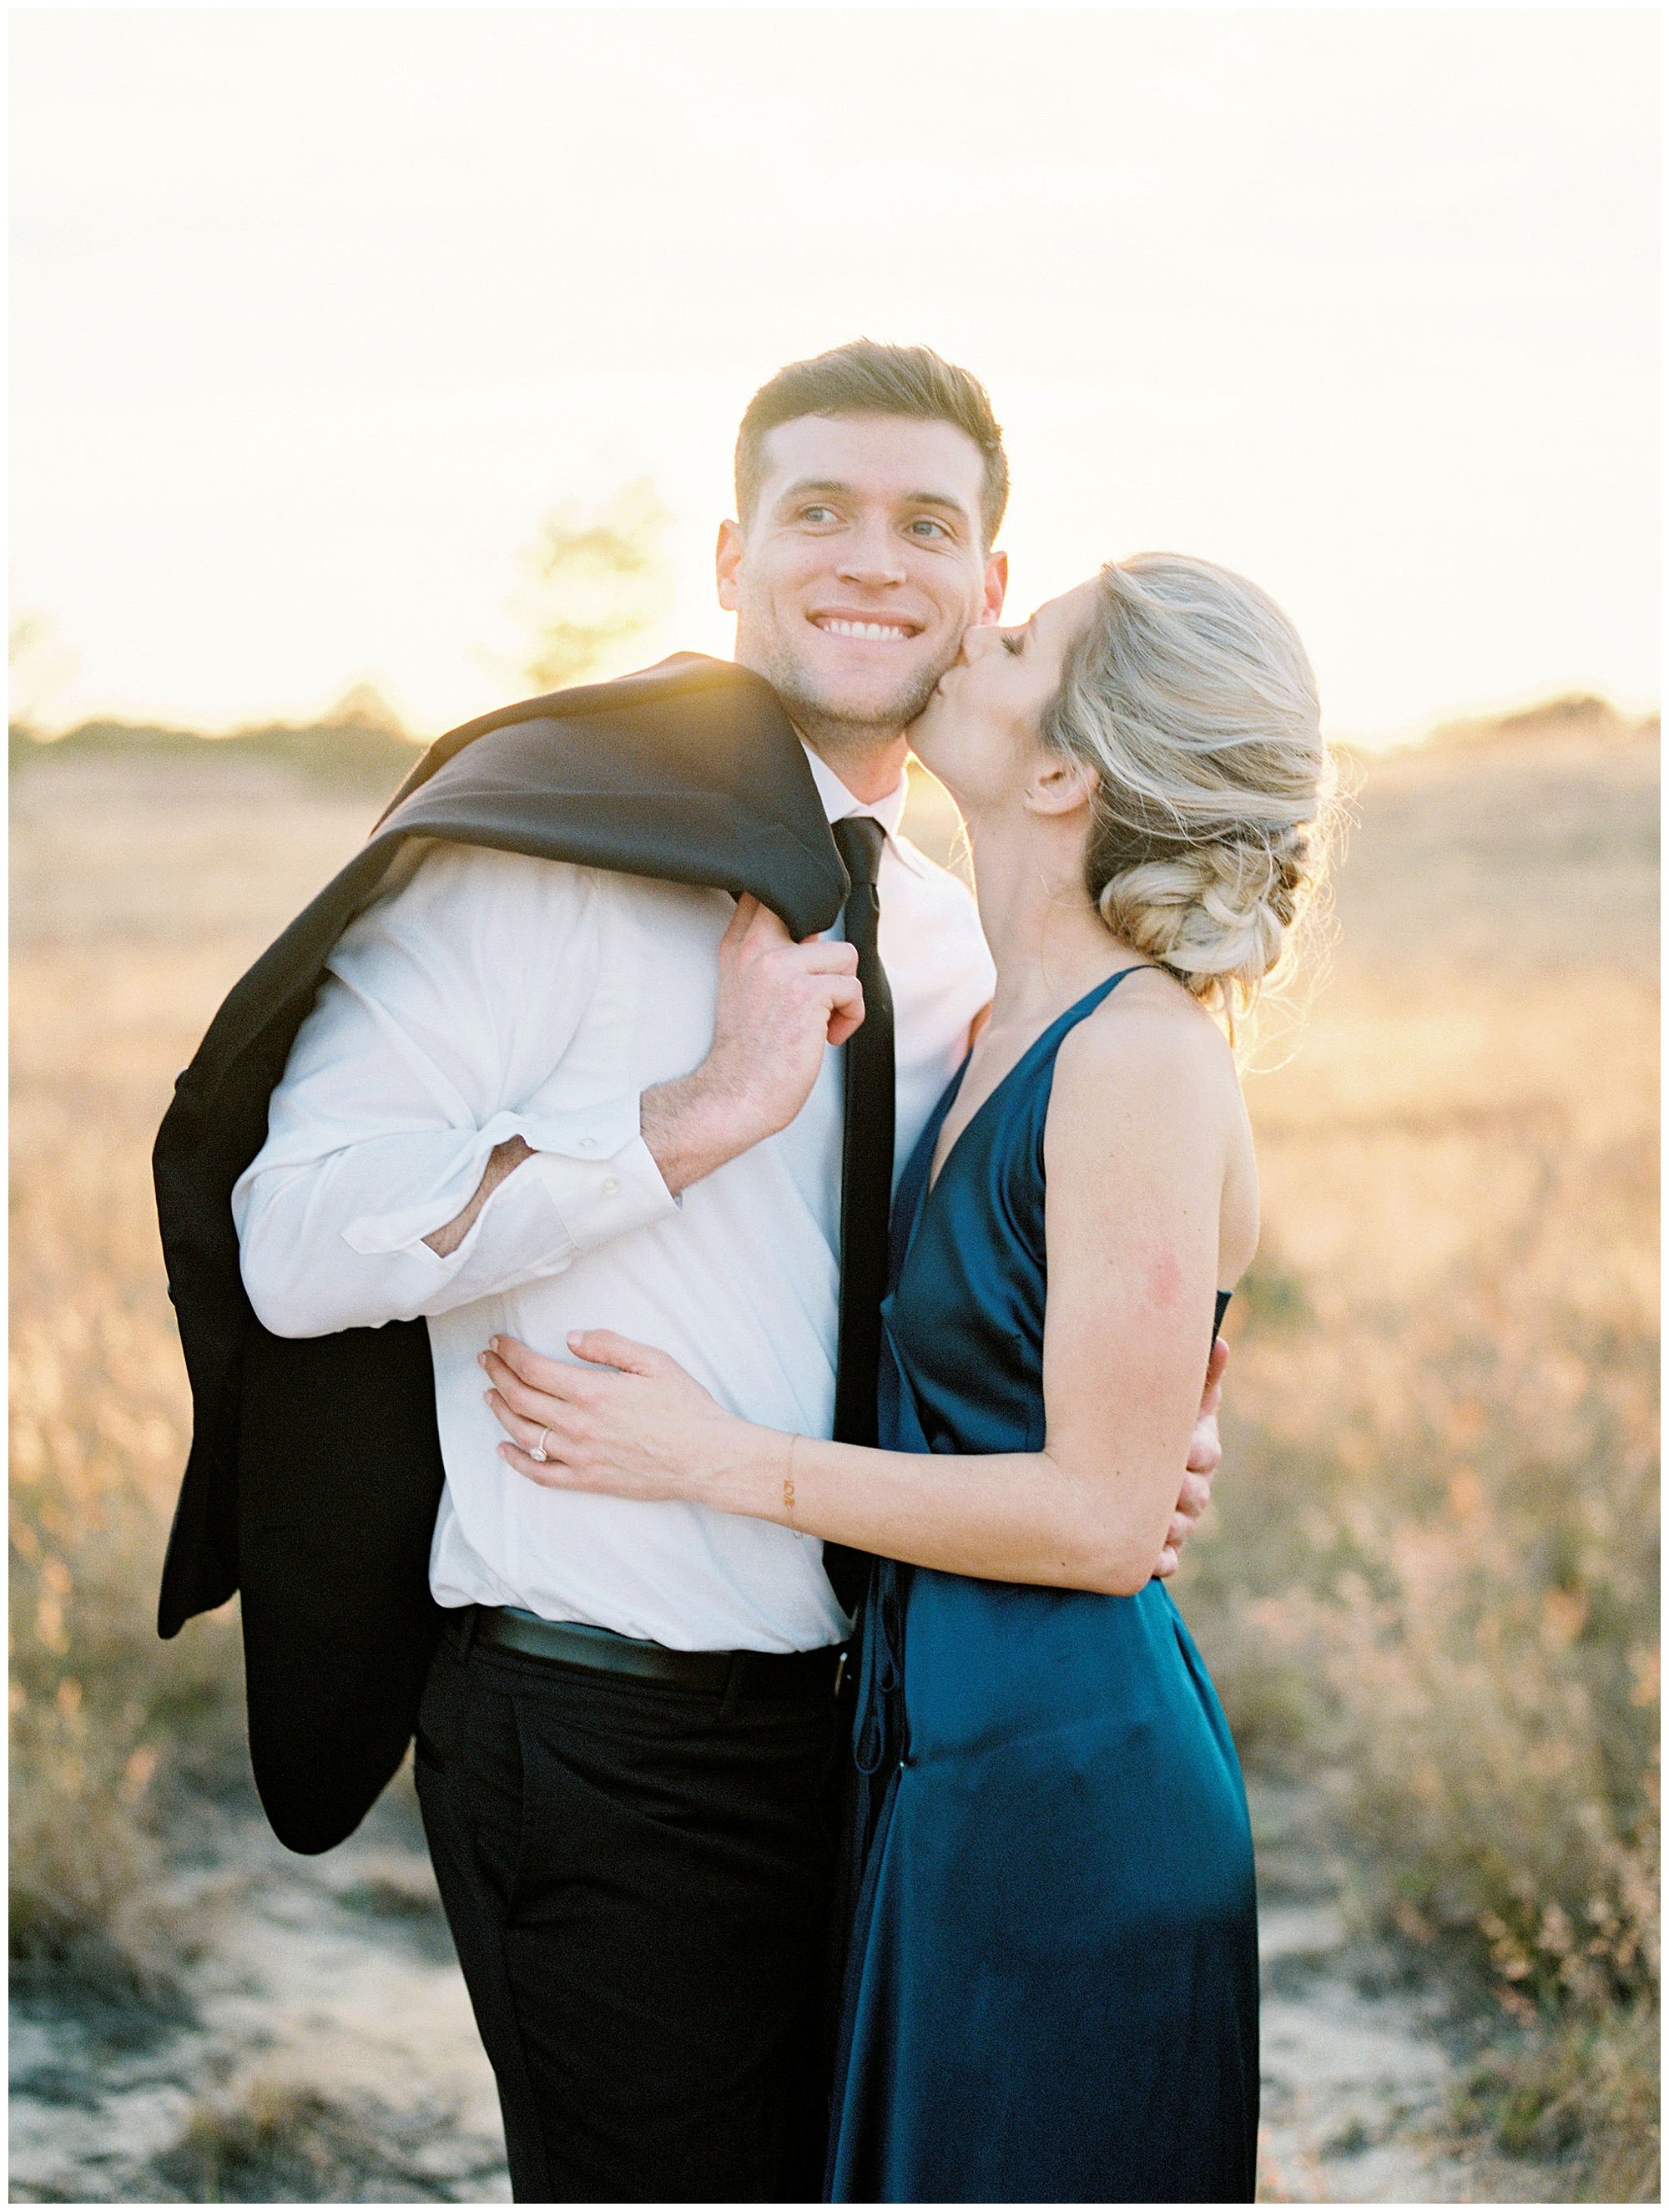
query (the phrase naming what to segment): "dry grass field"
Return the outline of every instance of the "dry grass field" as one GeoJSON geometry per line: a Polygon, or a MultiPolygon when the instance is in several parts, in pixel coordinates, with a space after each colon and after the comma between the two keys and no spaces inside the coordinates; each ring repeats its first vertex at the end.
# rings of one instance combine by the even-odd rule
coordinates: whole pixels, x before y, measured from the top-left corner
{"type": "Polygon", "coordinates": [[[1487,2040],[1456,2117],[1545,2166],[1546,2195],[1657,2195],[1658,1822],[1656,742],[1581,726],[1387,761],[1367,776],[1338,890],[1335,960],[1284,1066],[1248,1080],[1265,1186],[1265,1236],[1235,1340],[1219,1526],[1181,1595],[1211,1659],[1247,1763],[1323,1771],[1353,1853],[1360,1909],[1393,1927],[1505,2032],[1487,2040]]]}
{"type": "MultiPolygon", "coordinates": [[[[1342,1853],[1351,1911],[1406,1977],[1444,1991],[1461,2057],[1444,2124],[1500,2160],[1517,2197],[1651,2199],[1657,2194],[1656,737],[1578,714],[1387,760],[1364,770],[1338,890],[1335,945],[1304,1018],[1266,1022],[1247,1079],[1265,1183],[1264,1253],[1231,1317],[1226,1473],[1178,1589],[1221,1687],[1247,1765],[1305,1808],[1302,1849],[1342,1853]]],[[[173,1082],[226,988],[363,835],[375,799],[205,749],[203,758],[35,760],[14,779],[12,1952],[21,1995],[143,2025],[190,2011],[178,1964],[197,1939],[170,1904],[175,1871],[221,1823],[247,1819],[234,1622],[198,1622],[167,1647],[152,1634],[155,1575],[185,1438],[186,1397],[150,1211],[148,1150],[173,1082]]],[[[458,2194],[354,2160],[313,2106],[198,2111],[149,2185],[172,2196],[458,2194]],[[249,2177],[282,2138],[282,2186],[249,2177]]],[[[923,795],[923,841],[942,840],[944,821],[923,795]]]]}

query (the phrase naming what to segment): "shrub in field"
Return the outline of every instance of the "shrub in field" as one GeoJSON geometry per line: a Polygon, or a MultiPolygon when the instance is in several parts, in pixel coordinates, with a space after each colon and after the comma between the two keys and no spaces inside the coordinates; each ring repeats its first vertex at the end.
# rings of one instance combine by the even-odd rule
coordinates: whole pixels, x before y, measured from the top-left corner
{"type": "MultiPolygon", "coordinates": [[[[1601,2008],[1652,1991],[1658,1972],[1655,1560],[1650,1431],[1650,1346],[1640,1344],[1634,1364],[1490,1345],[1470,1363],[1453,1346],[1432,1367],[1453,1377],[1455,1423],[1472,1426],[1472,1374],[1496,1366],[1501,1407],[1534,1395],[1543,1411],[1532,1440],[1493,1454],[1482,1437],[1447,1473],[1441,1506],[1417,1520],[1357,1510],[1362,1565],[1344,1571],[1314,1614],[1330,1683],[1358,1721],[1350,1731],[1356,1823],[1390,1881],[1399,1923],[1418,1938],[1441,1933],[1470,1944],[1507,2009],[1601,2008]],[[1570,1395],[1563,1407],[1553,1395],[1560,1372],[1570,1395]]],[[[1434,1440],[1415,1437],[1406,1449],[1411,1467],[1434,1440]]]]}
{"type": "Polygon", "coordinates": [[[177,2001],[176,1955],[156,1899],[161,1854],[136,1812],[143,1767],[136,1765],[134,1781],[112,1772],[97,1731],[89,1731],[75,1676],[64,1676],[53,1704],[36,1709],[14,1689],[12,1703],[10,1942],[15,1978],[23,1985],[49,1990],[70,1982],[118,2003],[170,2010],[177,2001]]]}
{"type": "Polygon", "coordinates": [[[1460,2099],[1460,2118],[1487,2129],[1510,2154],[1536,2160],[1563,2176],[1560,2193],[1602,2203],[1657,2201],[1660,2173],[1659,2094],[1660,2021],[1656,2006],[1644,2001],[1613,2014],[1562,2020],[1514,2052],[1490,2054],[1475,2068],[1460,2099]]]}
{"type": "Polygon", "coordinates": [[[155,1638],[151,1595],[167,1522],[127,1459],[74,1421],[46,1415],[39,1395],[42,1347],[14,1360],[10,1733],[10,1949],[25,1978],[40,1983],[69,1977],[109,1998],[167,2004],[183,1940],[156,1901],[161,1861],[154,1831],[159,1809],[185,1788],[241,1786],[240,1652],[229,1620],[199,1626],[195,1635],[165,1647],[155,1638]]]}
{"type": "MultiPolygon", "coordinates": [[[[319,2203],[448,2201],[461,2194],[465,2179],[424,2154],[431,2138],[450,2128],[456,2114],[434,2110],[400,2112],[371,2098],[332,2096],[309,2084],[256,2078],[199,2102],[176,2142],[153,2162],[152,2172],[168,2194],[190,2202],[255,2201],[319,2203]]],[[[496,2154],[489,2151],[488,2172],[496,2166],[496,2154]]]]}

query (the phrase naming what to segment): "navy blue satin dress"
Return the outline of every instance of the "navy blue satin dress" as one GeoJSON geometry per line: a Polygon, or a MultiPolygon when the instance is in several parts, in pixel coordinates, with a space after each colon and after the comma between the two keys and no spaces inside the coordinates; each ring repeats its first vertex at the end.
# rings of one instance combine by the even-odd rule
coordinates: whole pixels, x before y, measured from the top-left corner
{"type": "MultiPolygon", "coordinates": [[[[1248,2202],[1253,2197],[1259,2085],[1257,1939],[1252,1845],[1241,1776],[1224,1717],[1196,1647],[1161,1581],[1129,1597],[982,1580],[881,1561],[865,1607],[857,1742],[860,1781],[859,1867],[834,2093],[828,2194],[834,2202],[1248,2202]]],[[[890,1449],[963,1454],[1031,1452],[1043,1444],[1044,1126],[1059,1043],[1123,978],[1111,977],[1042,1034],[967,1125],[929,1193],[929,1165],[960,1074],[926,1128],[898,1191],[883,1366],[881,1443],[890,1449]]]]}

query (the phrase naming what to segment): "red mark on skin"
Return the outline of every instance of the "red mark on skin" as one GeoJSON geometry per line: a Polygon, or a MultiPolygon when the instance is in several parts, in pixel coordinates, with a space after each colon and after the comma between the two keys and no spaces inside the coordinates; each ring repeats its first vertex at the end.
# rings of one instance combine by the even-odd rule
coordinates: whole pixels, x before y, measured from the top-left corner
{"type": "Polygon", "coordinates": [[[1152,1306],[1162,1310],[1174,1306],[1178,1303],[1183,1286],[1182,1271],[1174,1254],[1166,1249],[1148,1261],[1145,1272],[1148,1298],[1152,1306]]]}

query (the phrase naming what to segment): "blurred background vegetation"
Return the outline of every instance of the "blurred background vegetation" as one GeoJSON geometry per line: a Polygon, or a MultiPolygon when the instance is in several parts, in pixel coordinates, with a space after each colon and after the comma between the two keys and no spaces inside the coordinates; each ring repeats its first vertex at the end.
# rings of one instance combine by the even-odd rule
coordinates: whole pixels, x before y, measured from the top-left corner
{"type": "MultiPolygon", "coordinates": [[[[1247,1063],[1266,1197],[1264,1250],[1235,1306],[1217,1512],[1187,1557],[1177,1595],[1212,1667],[1249,1772],[1302,1790],[1319,1849],[1343,1851],[1356,1918],[1448,1993],[1469,2053],[1451,2124],[1537,2177],[1525,2194],[1649,2200],[1657,2185],[1658,1852],[1656,730],[1581,697],[1435,733],[1424,747],[1350,763],[1356,820],[1338,872],[1333,952],[1303,1009],[1265,1022],[1247,1063]]],[[[318,723],[222,736],[93,723],[52,741],[13,728],[12,1951],[19,1984],[157,2021],[184,2014],[193,1931],[169,1908],[169,1873],[218,1818],[250,1814],[234,1607],[161,1645],[152,1632],[156,1574],[187,1435],[187,1397],[155,1237],[147,1154],[172,1084],[225,989],[353,848],[415,754],[385,702],[361,688],[318,723]]],[[[544,689],[614,668],[658,607],[658,502],[640,486],[605,510],[557,513],[528,562],[528,684],[544,689]]],[[[185,2136],[184,2194],[233,2193],[225,2160],[279,2123],[247,2115],[185,2136]]],[[[910,820],[919,842],[954,861],[955,813],[921,776],[910,820]]]]}
{"type": "Polygon", "coordinates": [[[1428,748],[1363,766],[1358,823],[1339,878],[1336,957],[1285,1066],[1247,1082],[1265,1185],[1266,1232],[1233,1340],[1218,1532],[1192,1563],[1180,1600],[1200,1633],[1247,1765],[1318,1779],[1348,1847],[1357,1912],[1397,1933],[1417,1971],[1442,1973],[1484,2030],[1458,2119],[1547,2166],[1547,2195],[1649,2199],[1657,2195],[1659,1717],[1656,734],[1587,699],[1437,736],[1428,748]]]}

